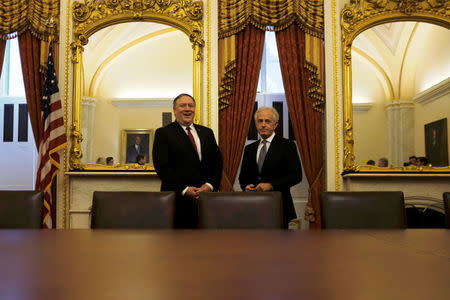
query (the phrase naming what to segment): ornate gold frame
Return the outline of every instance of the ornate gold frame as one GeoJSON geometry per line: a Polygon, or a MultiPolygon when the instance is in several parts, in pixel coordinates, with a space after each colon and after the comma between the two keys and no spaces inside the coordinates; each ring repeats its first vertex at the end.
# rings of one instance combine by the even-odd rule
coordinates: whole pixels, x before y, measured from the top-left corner
{"type": "Polygon", "coordinates": [[[352,43],[358,34],[371,27],[385,23],[399,21],[414,21],[432,23],[450,29],[449,1],[435,0],[351,0],[350,4],[346,4],[341,13],[342,46],[343,68],[343,87],[344,107],[343,112],[344,118],[343,122],[344,126],[344,153],[343,164],[344,172],[357,172],[361,171],[368,172],[450,172],[450,167],[417,167],[413,166],[403,167],[379,167],[364,165],[355,165],[353,130],[352,91],[351,54],[352,43]]]}
{"type": "Polygon", "coordinates": [[[141,21],[146,22],[156,22],[171,26],[180,30],[188,36],[192,44],[193,52],[193,96],[196,100],[196,113],[195,122],[199,123],[201,119],[201,103],[202,53],[204,44],[203,35],[203,2],[192,0],[173,0],[169,1],[155,0],[130,0],[126,1],[110,0],[91,0],[84,3],[75,1],[72,8],[73,26],[73,41],[71,45],[73,69],[73,94],[71,136],[71,147],[69,165],[69,170],[142,170],[142,166],[126,165],[118,165],[111,168],[106,168],[102,165],[92,164],[81,164],[81,143],[82,139],[81,128],[82,64],[84,46],[88,43],[88,38],[97,31],[111,25],[120,23],[141,21]]]}

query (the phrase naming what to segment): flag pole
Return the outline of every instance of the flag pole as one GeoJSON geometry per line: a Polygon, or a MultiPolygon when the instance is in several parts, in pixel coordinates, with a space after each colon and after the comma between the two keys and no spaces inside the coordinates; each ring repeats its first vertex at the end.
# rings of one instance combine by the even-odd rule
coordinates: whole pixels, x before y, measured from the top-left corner
{"type": "Polygon", "coordinates": [[[55,228],[54,205],[56,201],[56,176],[60,169],[60,154],[57,152],[67,146],[66,130],[65,130],[61,98],[59,94],[58,81],[56,74],[54,60],[53,45],[54,35],[49,35],[49,48],[42,100],[41,113],[43,124],[43,132],[42,139],[39,146],[38,170],[37,174],[36,189],[44,190],[43,225],[44,228],[55,228]]]}

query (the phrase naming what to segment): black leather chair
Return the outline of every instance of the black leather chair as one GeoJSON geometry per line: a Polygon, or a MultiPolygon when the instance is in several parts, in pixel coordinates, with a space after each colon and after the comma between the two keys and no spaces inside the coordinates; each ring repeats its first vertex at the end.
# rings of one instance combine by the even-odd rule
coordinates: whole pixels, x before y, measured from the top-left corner
{"type": "Polygon", "coordinates": [[[406,228],[405,207],[403,193],[399,191],[385,192],[376,192],[368,191],[366,192],[322,192],[320,196],[322,228],[330,229],[335,228],[365,228],[370,229],[375,228],[406,228]]]}
{"type": "Polygon", "coordinates": [[[138,192],[132,191],[110,192],[104,192],[96,191],[93,195],[93,203],[91,213],[91,228],[96,229],[165,229],[174,228],[175,212],[175,192],[138,192]]]}
{"type": "Polygon", "coordinates": [[[279,229],[283,227],[282,206],[282,197],[280,192],[213,192],[211,193],[201,193],[199,197],[199,228],[235,229],[239,228],[244,229],[257,229],[261,228],[270,229],[279,229]]]}
{"type": "Polygon", "coordinates": [[[446,222],[447,228],[449,228],[450,230],[450,192],[444,192],[443,195],[444,205],[446,218],[446,222]]]}
{"type": "Polygon", "coordinates": [[[44,195],[42,191],[36,190],[38,191],[0,191],[0,228],[17,229],[37,229],[42,228],[42,221],[43,203],[44,195]]]}

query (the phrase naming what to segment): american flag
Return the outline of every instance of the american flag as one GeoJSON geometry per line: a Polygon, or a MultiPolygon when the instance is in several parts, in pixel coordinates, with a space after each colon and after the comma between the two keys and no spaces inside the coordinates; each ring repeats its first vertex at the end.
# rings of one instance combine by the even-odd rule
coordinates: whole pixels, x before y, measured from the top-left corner
{"type": "Polygon", "coordinates": [[[38,153],[38,168],[36,182],[36,189],[44,190],[44,201],[43,228],[52,228],[52,224],[51,213],[52,209],[51,186],[53,178],[59,172],[60,166],[60,156],[57,151],[65,147],[67,142],[64,124],[62,105],[60,97],[54,64],[53,51],[53,42],[50,43],[47,66],[45,76],[44,91],[42,99],[42,109],[41,113],[43,124],[43,129],[42,140],[40,141],[38,153]]]}

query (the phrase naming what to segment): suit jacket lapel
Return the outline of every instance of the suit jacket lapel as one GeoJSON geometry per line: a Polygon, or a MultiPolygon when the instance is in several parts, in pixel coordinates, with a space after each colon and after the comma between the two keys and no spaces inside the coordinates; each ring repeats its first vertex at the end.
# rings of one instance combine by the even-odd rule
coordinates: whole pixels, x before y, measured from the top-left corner
{"type": "Polygon", "coordinates": [[[183,128],[182,127],[177,121],[173,122],[175,128],[178,136],[180,138],[185,142],[185,141],[189,141],[189,138],[188,138],[186,133],[185,133],[183,128]],[[185,138],[186,136],[186,140],[185,138]]]}
{"type": "Polygon", "coordinates": [[[251,159],[252,164],[256,170],[256,172],[258,172],[257,159],[256,157],[257,153],[258,146],[260,142],[259,140],[253,143],[248,146],[249,156],[251,159]]]}
{"type": "Polygon", "coordinates": [[[268,164],[270,163],[271,159],[277,152],[277,148],[279,144],[280,141],[278,136],[276,135],[275,135],[270,144],[270,146],[267,152],[261,171],[263,171],[268,164]]]}
{"type": "Polygon", "coordinates": [[[176,127],[177,136],[178,136],[184,145],[184,149],[190,149],[186,151],[197,157],[197,159],[199,159],[198,155],[195,150],[188,136],[183,128],[177,121],[173,122],[175,127],[176,127]]]}
{"type": "Polygon", "coordinates": [[[200,149],[203,158],[204,157],[206,156],[204,154],[207,148],[207,139],[205,135],[206,132],[199,126],[198,126],[195,124],[193,124],[197,133],[198,136],[200,140],[201,150],[200,149]]]}

